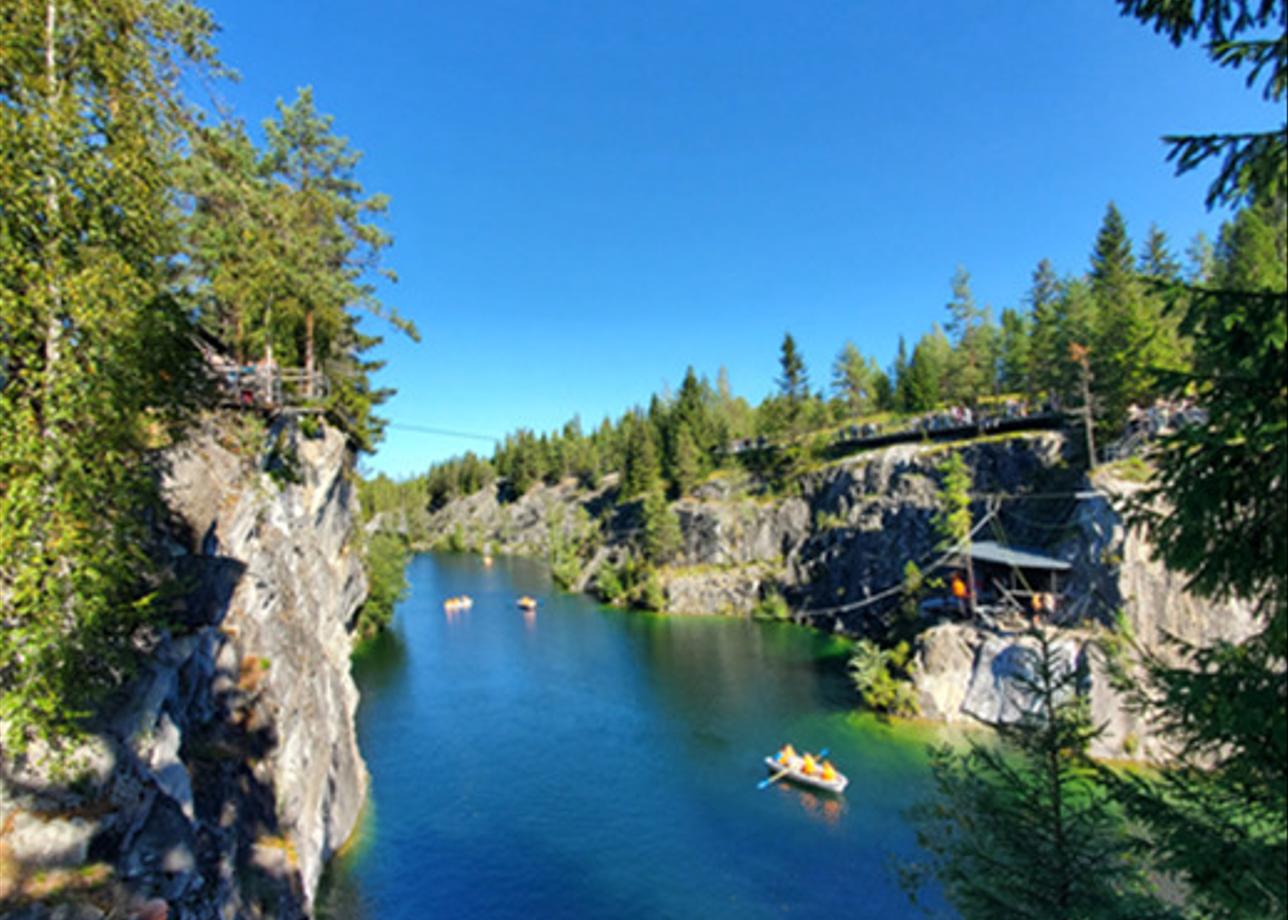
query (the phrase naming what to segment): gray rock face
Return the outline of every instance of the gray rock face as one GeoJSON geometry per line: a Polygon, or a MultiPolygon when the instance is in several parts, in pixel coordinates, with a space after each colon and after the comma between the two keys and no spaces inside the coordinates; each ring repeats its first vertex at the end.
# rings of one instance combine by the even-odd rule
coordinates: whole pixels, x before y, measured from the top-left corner
{"type": "Polygon", "coordinates": [[[294,424],[284,423],[270,433],[280,456],[294,457],[291,476],[270,476],[263,457],[246,459],[222,443],[227,435],[213,424],[171,453],[164,489],[175,523],[168,547],[176,572],[194,586],[175,611],[190,628],[180,636],[162,635],[143,672],[76,755],[78,782],[69,784],[28,761],[8,766],[0,777],[0,826],[7,829],[0,855],[21,875],[101,861],[110,865],[122,911],[141,898],[161,897],[178,917],[295,916],[309,912],[324,864],[352,833],[365,797],[367,774],[355,740],[354,717],[359,695],[349,673],[350,625],[367,589],[360,560],[349,548],[355,503],[350,477],[352,459],[342,434],[325,428],[317,438],[304,437],[294,424]]]}
{"type": "MultiPolygon", "coordinates": [[[[1175,660],[1167,636],[1199,644],[1248,636],[1253,625],[1246,604],[1211,604],[1189,595],[1182,580],[1151,558],[1151,548],[1141,534],[1127,529],[1116,507],[1135,487],[1099,470],[1093,483],[1066,462],[1066,436],[1052,431],[948,448],[929,444],[900,445],[846,458],[802,478],[798,497],[774,500],[751,496],[745,475],[704,482],[691,498],[673,504],[684,539],[678,559],[660,572],[671,613],[746,615],[769,590],[783,593],[796,619],[822,629],[881,638],[902,601],[898,587],[909,559],[925,568],[940,557],[933,522],[940,476],[936,468],[948,449],[959,449],[973,471],[975,492],[982,497],[971,507],[976,520],[995,510],[984,537],[1042,549],[1074,566],[1066,591],[1074,603],[1062,609],[1063,651],[1085,668],[1094,718],[1106,727],[1093,752],[1105,757],[1144,757],[1162,753],[1147,724],[1128,710],[1113,690],[1093,638],[1121,613],[1145,648],[1175,660]]],[[[928,623],[918,640],[915,682],[924,715],[949,722],[970,719],[993,723],[1012,721],[1024,709],[1013,671],[1025,658],[1025,642],[1013,634],[963,623],[928,623]]],[[[485,538],[501,551],[544,556],[549,523],[578,505],[605,522],[605,543],[587,568],[620,558],[630,548],[637,524],[624,509],[603,516],[613,496],[611,483],[590,494],[567,482],[557,487],[538,486],[513,505],[501,505],[491,490],[454,502],[437,513],[432,525],[441,536],[458,526],[480,546],[485,538]]]]}
{"type": "Polygon", "coordinates": [[[758,567],[748,566],[721,571],[678,571],[670,573],[665,584],[668,611],[679,614],[700,615],[747,615],[761,598],[764,579],[758,567]]]}

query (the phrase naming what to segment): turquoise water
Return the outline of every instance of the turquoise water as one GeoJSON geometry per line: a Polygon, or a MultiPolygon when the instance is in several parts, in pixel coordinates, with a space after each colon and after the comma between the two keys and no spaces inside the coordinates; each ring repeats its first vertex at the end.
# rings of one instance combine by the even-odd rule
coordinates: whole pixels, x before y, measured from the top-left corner
{"type": "Polygon", "coordinates": [[[354,669],[363,699],[358,715],[359,741],[372,775],[370,802],[357,837],[324,879],[320,914],[335,918],[504,917],[900,917],[912,913],[889,868],[890,857],[915,853],[913,835],[900,813],[926,790],[926,729],[891,727],[855,714],[844,668],[847,647],[842,641],[790,625],[644,615],[601,608],[588,598],[554,592],[542,564],[501,558],[489,569],[473,556],[422,555],[409,564],[410,595],[399,608],[392,633],[361,655],[354,669]],[[826,745],[851,784],[838,800],[781,784],[759,791],[763,757],[788,740],[812,750],[826,745]],[[457,593],[473,595],[473,610],[448,616],[441,601],[457,593]],[[526,592],[542,601],[536,616],[524,616],[513,601],[526,592]]]}

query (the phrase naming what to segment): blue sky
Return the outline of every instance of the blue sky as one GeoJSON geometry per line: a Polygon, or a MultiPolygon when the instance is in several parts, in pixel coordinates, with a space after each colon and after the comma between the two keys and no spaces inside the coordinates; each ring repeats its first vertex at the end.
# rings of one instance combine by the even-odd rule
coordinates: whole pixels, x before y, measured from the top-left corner
{"type": "MultiPolygon", "coordinates": [[[[383,297],[421,327],[421,345],[389,335],[379,382],[400,390],[383,411],[393,422],[498,436],[519,426],[552,429],[578,412],[588,427],[680,381],[688,364],[713,378],[726,365],[735,391],[756,401],[772,388],[782,333],[793,332],[817,388],[846,338],[888,364],[901,332],[912,339],[944,315],[955,265],[969,269],[977,300],[999,309],[1020,303],[1038,259],[1049,257],[1061,274],[1082,272],[1107,202],[1116,200],[1137,243],[1156,221],[1181,252],[1199,229],[1212,236],[1221,217],[1202,208],[1206,175],[1174,179],[1158,137],[1169,132],[1263,129],[1281,116],[1194,47],[1177,50],[1104,0],[906,0],[902,2],[475,0],[447,3],[394,0],[279,2],[212,0],[223,57],[243,79],[218,91],[250,123],[271,115],[273,101],[312,84],[318,106],[365,156],[358,175],[368,190],[391,195],[389,265],[401,278],[383,297]]],[[[489,444],[395,429],[365,467],[402,476],[467,449],[490,453],[489,444]]]]}

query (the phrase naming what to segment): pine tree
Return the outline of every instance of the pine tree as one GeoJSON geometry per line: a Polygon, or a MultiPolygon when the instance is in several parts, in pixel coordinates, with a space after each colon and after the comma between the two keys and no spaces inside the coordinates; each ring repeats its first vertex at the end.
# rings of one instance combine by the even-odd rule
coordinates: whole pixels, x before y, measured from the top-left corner
{"type": "Polygon", "coordinates": [[[1032,314],[1032,333],[1030,349],[1030,361],[1036,390],[1045,391],[1049,397],[1060,393],[1062,356],[1067,350],[1062,351],[1060,347],[1061,333],[1058,320],[1059,302],[1063,296],[1062,287],[1049,260],[1043,258],[1035,269],[1027,299],[1032,314]]]}
{"type": "Polygon", "coordinates": [[[1180,276],[1180,266],[1169,250],[1166,235],[1157,225],[1151,224],[1146,240],[1143,245],[1139,260],[1139,273],[1145,277],[1167,281],[1177,280],[1180,276]]]}
{"type": "Polygon", "coordinates": [[[1135,271],[1125,222],[1115,205],[1110,202],[1097,237],[1091,261],[1090,282],[1096,305],[1096,316],[1090,341],[1078,343],[1089,348],[1097,419],[1109,436],[1115,436],[1122,430],[1130,403],[1143,401],[1150,392],[1153,381],[1150,348],[1156,330],[1135,271]]]}
{"type": "Polygon", "coordinates": [[[951,371],[953,356],[952,347],[936,323],[928,334],[923,335],[914,348],[908,371],[907,410],[917,412],[935,409],[945,399],[946,381],[951,371]]]}
{"type": "Polygon", "coordinates": [[[1024,716],[1016,723],[998,726],[1000,747],[971,742],[965,753],[948,745],[933,750],[931,765],[935,791],[931,799],[910,811],[920,845],[931,856],[926,864],[901,867],[903,885],[914,901],[928,873],[942,885],[946,897],[966,920],[1082,918],[1161,918],[1175,915],[1156,899],[1141,862],[1141,850],[1085,753],[1098,731],[1093,727],[1086,699],[1078,694],[1079,674],[1071,654],[1065,654],[1045,632],[1030,632],[1017,698],[1024,716]]]}
{"type": "Polygon", "coordinates": [[[1215,250],[1211,240],[1201,231],[1196,234],[1186,252],[1189,265],[1187,280],[1192,284],[1202,285],[1210,283],[1213,279],[1215,271],[1215,250]]]}
{"type": "Polygon", "coordinates": [[[791,333],[786,333],[781,346],[780,365],[781,373],[777,380],[780,393],[794,408],[799,408],[810,396],[807,370],[791,333]]]}
{"type": "Polygon", "coordinates": [[[913,404],[914,400],[909,373],[909,362],[905,338],[900,334],[892,370],[894,399],[894,407],[896,411],[903,412],[913,411],[913,404]]]}
{"type": "Polygon", "coordinates": [[[1001,354],[999,362],[1002,389],[1007,392],[1021,392],[1032,396],[1035,392],[1031,362],[1032,330],[1028,317],[1008,307],[1002,312],[1000,346],[1001,354]]]}
{"type": "Polygon", "coordinates": [[[995,332],[988,309],[977,306],[970,288],[970,276],[963,266],[958,266],[952,280],[953,298],[946,306],[950,317],[946,328],[952,339],[953,351],[950,370],[946,377],[946,396],[960,402],[975,405],[983,395],[991,391],[995,383],[995,332]]]}
{"type": "Polygon", "coordinates": [[[674,490],[677,498],[688,495],[699,482],[703,472],[699,447],[691,434],[687,423],[681,422],[677,428],[675,436],[676,452],[674,475],[674,490]]]}
{"type": "Polygon", "coordinates": [[[659,487],[650,491],[645,495],[642,508],[643,516],[643,537],[644,555],[647,561],[653,565],[666,565],[673,559],[681,547],[683,538],[678,518],[659,487]]]}
{"type": "Polygon", "coordinates": [[[627,426],[624,456],[624,469],[620,500],[625,501],[661,488],[661,468],[652,428],[648,421],[635,415],[628,415],[624,421],[627,426]]]}
{"type": "Polygon", "coordinates": [[[384,427],[372,411],[389,394],[369,388],[368,373],[379,367],[361,356],[381,340],[359,332],[354,311],[360,310],[386,320],[417,341],[417,329],[380,301],[371,274],[378,269],[381,253],[392,240],[374,221],[389,207],[386,195],[366,195],[354,172],[361,156],[332,131],[333,119],[316,111],[310,87],[301,89],[292,103],[277,102],[277,118],[263,123],[267,144],[263,168],[273,182],[290,193],[280,195],[290,242],[283,264],[290,282],[290,296],[274,306],[289,318],[293,358],[309,372],[320,357],[331,383],[330,414],[362,450],[372,450],[384,427]]]}
{"type": "Polygon", "coordinates": [[[1126,222],[1112,200],[1107,206],[1095,243],[1091,260],[1090,276],[1093,294],[1103,303],[1111,304],[1131,294],[1135,278],[1132,255],[1132,245],[1127,233],[1126,222]]]}
{"type": "Polygon", "coordinates": [[[20,751],[34,733],[50,737],[68,731],[103,689],[119,681],[132,663],[132,638],[154,603],[148,521],[158,510],[153,448],[181,432],[186,412],[199,393],[200,360],[192,344],[191,306],[175,283],[181,246],[176,200],[176,151],[184,147],[189,113],[178,89],[182,75],[215,65],[210,17],[190,3],[111,0],[89,3],[19,0],[6,4],[0,54],[0,277],[0,644],[0,746],[20,751]]]}
{"type": "Polygon", "coordinates": [[[852,417],[860,415],[869,409],[875,401],[875,379],[872,366],[862,355],[852,341],[847,341],[834,362],[832,387],[834,392],[844,405],[847,414],[852,417]]]}

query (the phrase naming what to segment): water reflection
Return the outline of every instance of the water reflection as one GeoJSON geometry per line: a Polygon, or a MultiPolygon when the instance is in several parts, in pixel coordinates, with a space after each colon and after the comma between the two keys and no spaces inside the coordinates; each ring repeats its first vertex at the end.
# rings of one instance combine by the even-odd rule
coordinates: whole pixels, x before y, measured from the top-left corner
{"type": "Polygon", "coordinates": [[[795,800],[801,809],[812,818],[828,825],[837,826],[848,809],[844,799],[824,793],[817,793],[789,783],[781,782],[777,786],[779,794],[795,800]]]}
{"type": "Polygon", "coordinates": [[[377,637],[360,644],[352,658],[353,679],[363,688],[363,693],[378,692],[398,678],[406,664],[408,652],[404,638],[396,629],[382,631],[377,637]]]}

